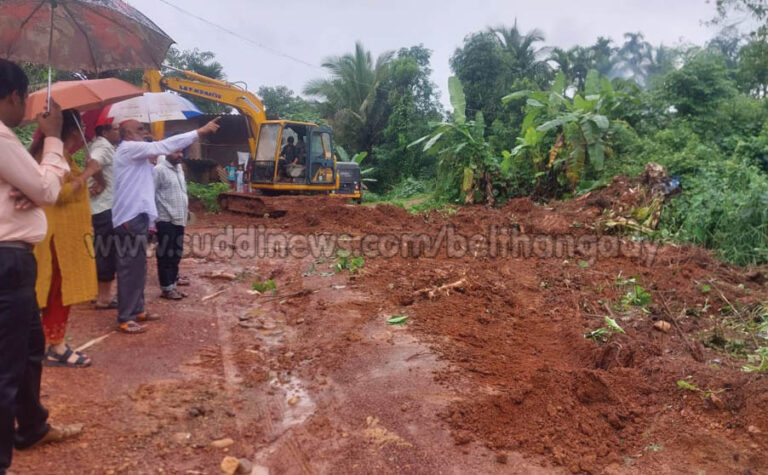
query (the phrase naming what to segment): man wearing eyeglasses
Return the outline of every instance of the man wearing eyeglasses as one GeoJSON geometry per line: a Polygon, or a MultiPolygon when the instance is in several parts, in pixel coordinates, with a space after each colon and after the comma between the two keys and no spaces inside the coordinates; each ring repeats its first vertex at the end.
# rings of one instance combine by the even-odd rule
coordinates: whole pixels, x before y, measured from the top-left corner
{"type": "Polygon", "coordinates": [[[170,137],[153,143],[148,126],[134,120],[127,120],[120,123],[119,132],[121,141],[116,150],[113,161],[115,185],[112,215],[117,253],[118,301],[118,331],[131,334],[143,333],[146,329],[141,323],[159,318],[146,312],[144,301],[144,291],[147,267],[146,258],[147,235],[149,226],[157,219],[158,213],[156,208],[152,158],[161,155],[168,155],[186,148],[205,135],[219,130],[218,117],[197,130],[170,137]]]}

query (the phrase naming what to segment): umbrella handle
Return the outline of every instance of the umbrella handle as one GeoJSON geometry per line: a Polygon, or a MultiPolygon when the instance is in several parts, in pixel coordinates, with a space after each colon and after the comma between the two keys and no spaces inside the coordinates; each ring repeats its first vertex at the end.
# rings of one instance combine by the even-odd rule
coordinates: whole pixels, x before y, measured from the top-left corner
{"type": "Polygon", "coordinates": [[[81,137],[82,138],[85,150],[86,160],[91,159],[90,150],[85,134],[79,119],[72,113],[79,132],[81,137]]]}
{"type": "Polygon", "coordinates": [[[48,71],[48,81],[46,105],[46,114],[50,113],[51,107],[51,96],[52,76],[52,72],[51,67],[49,64],[48,71]]]}
{"type": "Polygon", "coordinates": [[[50,17],[49,43],[48,48],[48,84],[47,97],[46,114],[50,113],[51,107],[51,93],[52,71],[51,65],[52,55],[53,41],[54,21],[55,9],[57,6],[56,0],[52,0],[50,3],[51,16],[50,17]]]}

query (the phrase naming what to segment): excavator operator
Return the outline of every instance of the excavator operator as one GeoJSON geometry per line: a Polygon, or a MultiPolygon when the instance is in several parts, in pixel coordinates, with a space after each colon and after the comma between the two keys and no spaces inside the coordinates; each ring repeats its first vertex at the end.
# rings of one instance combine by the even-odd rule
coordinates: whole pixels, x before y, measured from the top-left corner
{"type": "Polygon", "coordinates": [[[283,178],[288,178],[288,166],[295,164],[296,159],[297,155],[297,150],[294,144],[294,137],[287,137],[287,144],[282,148],[278,163],[279,170],[283,178]]]}

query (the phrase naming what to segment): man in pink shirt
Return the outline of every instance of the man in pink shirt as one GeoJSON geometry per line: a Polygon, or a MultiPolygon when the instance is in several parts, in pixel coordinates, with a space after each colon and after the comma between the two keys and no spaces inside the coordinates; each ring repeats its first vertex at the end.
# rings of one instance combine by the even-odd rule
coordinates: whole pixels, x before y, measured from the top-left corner
{"type": "Polygon", "coordinates": [[[0,59],[0,475],[4,475],[10,465],[13,447],[24,449],[41,443],[62,440],[80,433],[81,426],[53,427],[47,424],[48,412],[40,403],[40,384],[45,343],[35,293],[36,271],[37,265],[31,248],[45,237],[47,229],[46,217],[40,206],[55,204],[61,187],[62,179],[70,170],[63,156],[63,146],[60,139],[62,124],[61,109],[54,103],[49,114],[37,118],[40,130],[46,135],[43,156],[40,165],[28,153],[11,128],[19,125],[24,115],[28,81],[23,71],[13,63],[0,59]]]}

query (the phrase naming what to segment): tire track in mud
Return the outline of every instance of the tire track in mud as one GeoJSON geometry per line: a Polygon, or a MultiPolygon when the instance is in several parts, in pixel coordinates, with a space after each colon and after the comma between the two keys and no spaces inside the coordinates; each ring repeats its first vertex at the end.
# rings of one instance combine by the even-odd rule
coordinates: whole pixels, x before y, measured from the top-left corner
{"type": "MultiPolygon", "coordinates": [[[[285,382],[281,380],[279,375],[269,379],[254,389],[245,388],[238,358],[247,348],[247,340],[257,341],[266,348],[265,353],[272,355],[284,350],[286,340],[293,333],[286,325],[284,334],[276,338],[262,335],[255,332],[245,336],[245,342],[243,335],[235,336],[236,331],[245,330],[237,324],[240,313],[257,310],[260,315],[274,311],[275,303],[260,304],[257,299],[250,305],[228,305],[225,313],[217,302],[239,302],[238,293],[246,291],[235,282],[226,285],[222,294],[210,301],[218,327],[218,340],[226,392],[231,405],[239,440],[245,440],[253,431],[254,425],[258,425],[258,432],[263,434],[262,441],[247,449],[254,461],[268,467],[271,454],[282,447],[286,450],[280,450],[280,458],[286,465],[299,467],[302,474],[314,474],[309,458],[302,448],[301,442],[292,437],[291,430],[294,426],[302,424],[308,415],[291,415],[295,407],[286,403],[288,393],[285,382]],[[286,397],[276,394],[285,391],[286,397]]],[[[206,295],[212,295],[222,289],[206,285],[205,290],[206,295]]],[[[268,368],[273,367],[275,362],[271,357],[265,363],[268,368]]],[[[247,275],[246,269],[238,269],[243,275],[247,275]]]]}

